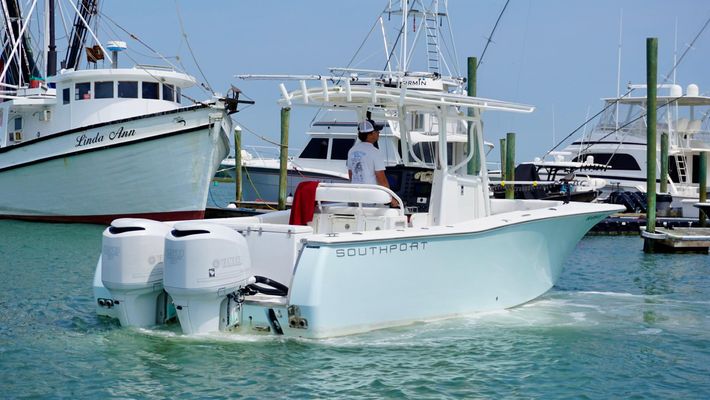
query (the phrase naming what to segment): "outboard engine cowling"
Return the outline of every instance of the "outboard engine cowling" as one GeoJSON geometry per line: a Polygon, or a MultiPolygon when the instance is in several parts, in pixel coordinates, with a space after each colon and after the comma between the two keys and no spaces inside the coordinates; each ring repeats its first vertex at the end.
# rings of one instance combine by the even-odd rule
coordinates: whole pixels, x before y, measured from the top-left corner
{"type": "Polygon", "coordinates": [[[172,297],[182,329],[185,334],[196,334],[220,331],[220,326],[225,326],[225,321],[220,320],[229,318],[228,296],[250,283],[251,273],[251,263],[249,249],[245,238],[236,231],[224,226],[201,221],[190,221],[175,224],[173,229],[165,238],[165,263],[164,288],[172,297]]]}
{"type": "Polygon", "coordinates": [[[111,294],[112,299],[98,299],[99,304],[111,302],[122,326],[148,327],[161,323],[166,319],[167,297],[163,290],[163,256],[165,237],[170,232],[170,226],[161,222],[144,219],[123,218],[115,220],[103,233],[101,263],[101,281],[111,294]]]}

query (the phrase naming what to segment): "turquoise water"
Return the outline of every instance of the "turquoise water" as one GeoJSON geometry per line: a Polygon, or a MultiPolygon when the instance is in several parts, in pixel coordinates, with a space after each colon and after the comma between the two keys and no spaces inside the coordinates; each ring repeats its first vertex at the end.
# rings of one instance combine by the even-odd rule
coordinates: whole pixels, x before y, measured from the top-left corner
{"type": "MultiPolygon", "coordinates": [[[[101,226],[0,221],[0,397],[5,398],[529,398],[709,398],[710,390],[710,255],[644,255],[639,237],[585,237],[573,253],[557,286],[538,300],[511,310],[379,331],[354,336],[317,341],[262,337],[216,336],[200,340],[185,338],[168,330],[150,331],[119,328],[116,322],[95,316],[91,284],[100,245],[101,226]]],[[[446,285],[445,279],[437,279],[431,284],[446,285]]]]}

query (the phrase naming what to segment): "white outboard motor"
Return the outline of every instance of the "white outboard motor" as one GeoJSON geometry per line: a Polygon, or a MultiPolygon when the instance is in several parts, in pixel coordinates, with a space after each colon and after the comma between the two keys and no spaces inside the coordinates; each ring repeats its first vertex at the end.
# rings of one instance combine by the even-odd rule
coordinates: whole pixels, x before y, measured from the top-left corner
{"type": "Polygon", "coordinates": [[[111,226],[103,232],[101,263],[101,281],[111,295],[112,299],[98,299],[99,305],[103,302],[115,308],[117,316],[122,326],[146,327],[165,322],[167,310],[167,296],[163,290],[163,256],[165,237],[170,232],[170,226],[158,221],[144,219],[122,218],[113,221],[111,226]]]}
{"type": "Polygon", "coordinates": [[[202,221],[177,222],[165,240],[165,263],[164,288],[172,297],[182,329],[184,334],[196,334],[220,331],[220,327],[229,326],[228,318],[236,318],[228,306],[231,294],[253,282],[249,249],[245,238],[236,231],[224,226],[202,221]]]}

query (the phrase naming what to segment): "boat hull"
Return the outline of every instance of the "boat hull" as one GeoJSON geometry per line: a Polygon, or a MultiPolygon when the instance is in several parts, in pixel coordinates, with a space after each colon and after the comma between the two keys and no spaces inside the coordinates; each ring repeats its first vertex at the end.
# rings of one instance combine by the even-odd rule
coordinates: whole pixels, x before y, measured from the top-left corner
{"type": "MultiPolygon", "coordinates": [[[[242,174],[243,183],[242,187],[243,193],[243,199],[246,201],[260,201],[273,202],[278,201],[279,191],[279,170],[274,168],[253,166],[243,166],[244,170],[242,174]]],[[[295,192],[296,188],[302,181],[318,181],[326,183],[341,183],[350,182],[346,178],[336,175],[336,173],[330,174],[323,172],[314,172],[306,170],[300,170],[288,169],[286,196],[292,196],[295,192]]]]}
{"type": "MultiPolygon", "coordinates": [[[[595,224],[615,210],[614,206],[584,204],[590,209],[599,211],[573,215],[556,216],[465,233],[441,234],[372,242],[326,243],[309,242],[303,250],[295,270],[288,305],[275,314],[285,335],[319,338],[353,334],[377,329],[469,314],[509,308],[529,302],[547,292],[559,278],[565,260],[585,233],[595,224]],[[293,321],[306,321],[303,327],[293,321]]],[[[246,304],[244,320],[255,321],[265,314],[262,306],[246,304]]]]}
{"type": "Polygon", "coordinates": [[[162,220],[203,218],[211,178],[228,151],[229,116],[206,107],[182,112],[163,113],[81,129],[28,143],[0,154],[0,187],[9,188],[0,192],[0,218],[69,222],[108,223],[119,217],[138,217],[162,220]],[[119,138],[111,133],[120,132],[133,132],[119,138]],[[87,140],[100,137],[104,140],[87,140]]]}

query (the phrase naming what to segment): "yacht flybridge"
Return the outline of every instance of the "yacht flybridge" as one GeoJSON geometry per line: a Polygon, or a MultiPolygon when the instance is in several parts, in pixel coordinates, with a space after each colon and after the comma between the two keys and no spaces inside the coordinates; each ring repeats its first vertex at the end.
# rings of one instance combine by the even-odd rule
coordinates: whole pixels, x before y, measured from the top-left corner
{"type": "MultiPolygon", "coordinates": [[[[634,90],[645,90],[647,85],[629,85],[629,93],[618,98],[604,99],[605,107],[597,125],[589,134],[564,149],[565,160],[582,162],[588,160],[609,166],[589,174],[590,177],[605,179],[607,183],[600,198],[605,198],[614,190],[646,192],[646,132],[647,122],[645,116],[647,98],[645,94],[638,96],[628,95],[634,90]]],[[[699,199],[700,153],[710,149],[710,97],[701,94],[697,85],[689,84],[684,92],[680,85],[672,84],[658,85],[657,143],[653,145],[660,154],[661,134],[667,133],[669,144],[668,164],[669,168],[668,185],[674,208],[682,208],[683,216],[697,218],[699,210],[692,206],[699,199]]],[[[656,167],[658,184],[660,184],[660,156],[656,167]]]]}
{"type": "Polygon", "coordinates": [[[470,143],[478,143],[478,152],[484,159],[481,111],[531,112],[533,107],[456,94],[409,89],[404,79],[398,82],[373,78],[333,86],[325,79],[301,82],[299,91],[283,92],[282,105],[350,109],[363,119],[368,111],[401,131],[404,158],[399,180],[389,190],[379,186],[318,183],[304,184],[296,191],[293,209],[252,217],[165,223],[142,219],[117,219],[104,231],[102,250],[93,282],[98,314],[118,318],[122,326],[153,327],[176,317],[184,335],[230,332],[237,334],[265,333],[288,336],[318,338],[345,335],[432,319],[513,307],[532,300],[550,290],[560,275],[564,261],[584,234],[601,219],[623,208],[615,205],[550,201],[490,199],[486,169],[470,176],[466,165],[473,155],[465,143],[449,143],[449,135],[465,135],[470,143]],[[434,169],[422,170],[411,146],[410,118],[419,114],[431,122],[426,133],[437,138],[434,169]],[[384,207],[393,196],[399,201],[400,208],[384,207]]]}

